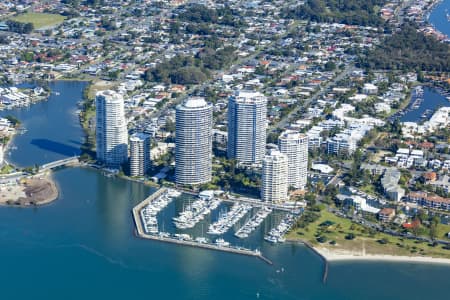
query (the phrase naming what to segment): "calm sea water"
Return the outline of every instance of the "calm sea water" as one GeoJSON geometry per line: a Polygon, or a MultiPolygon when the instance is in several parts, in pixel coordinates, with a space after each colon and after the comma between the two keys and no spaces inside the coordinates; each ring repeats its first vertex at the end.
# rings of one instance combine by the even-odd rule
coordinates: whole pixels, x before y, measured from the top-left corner
{"type": "Polygon", "coordinates": [[[405,122],[416,122],[428,120],[432,114],[431,112],[427,117],[422,119],[421,117],[426,110],[430,110],[432,112],[436,111],[440,107],[446,106],[450,106],[450,103],[445,97],[434,90],[426,87],[424,89],[423,101],[418,108],[410,111],[400,118],[400,121],[405,122]]]}
{"type": "Polygon", "coordinates": [[[447,19],[446,14],[450,14],[450,0],[443,0],[432,12],[430,15],[429,20],[432,25],[438,30],[449,37],[450,37],[450,21],[447,19]]]}
{"type": "MultiPolygon", "coordinates": [[[[153,192],[142,184],[115,178],[108,178],[93,170],[77,168],[55,171],[54,176],[61,192],[59,199],[51,204],[40,208],[22,208],[0,207],[0,273],[1,299],[127,299],[133,297],[148,299],[258,299],[281,299],[421,299],[432,298],[447,299],[450,267],[433,265],[384,263],[331,263],[328,281],[323,285],[322,276],[323,263],[316,255],[302,245],[287,244],[275,246],[260,242],[260,247],[264,254],[274,262],[273,267],[250,257],[142,240],[135,237],[130,208],[153,192]]],[[[61,118],[58,114],[46,113],[46,118],[35,124],[46,132],[31,129],[20,138],[31,141],[37,138],[51,140],[58,145],[80,140],[82,136],[76,118],[61,118]]],[[[23,144],[10,154],[18,164],[40,163],[54,157],[71,156],[71,151],[61,153],[51,147],[43,152],[30,142],[23,144]]],[[[54,88],[59,90],[67,111],[73,111],[84,87],[82,83],[56,82],[54,88]]],[[[35,114],[45,114],[41,103],[28,109],[27,116],[33,119],[35,114]]],[[[49,112],[63,105],[59,98],[45,103],[49,112]]],[[[173,206],[180,211],[180,202],[173,202],[173,206]]],[[[253,241],[260,239],[261,233],[256,233],[253,241]]],[[[166,219],[171,217],[167,212],[166,219]]]]}
{"type": "Polygon", "coordinates": [[[40,102],[29,107],[13,110],[0,111],[0,116],[12,115],[16,117],[21,121],[22,125],[28,132],[25,134],[17,135],[13,141],[12,146],[17,147],[17,151],[12,151],[7,156],[7,160],[21,167],[31,166],[35,164],[41,165],[45,163],[80,154],[80,146],[83,141],[83,132],[78,122],[77,108],[76,103],[82,99],[82,95],[80,92],[86,85],[86,83],[80,82],[61,82],[49,84],[52,92],[48,100],[40,102]]]}

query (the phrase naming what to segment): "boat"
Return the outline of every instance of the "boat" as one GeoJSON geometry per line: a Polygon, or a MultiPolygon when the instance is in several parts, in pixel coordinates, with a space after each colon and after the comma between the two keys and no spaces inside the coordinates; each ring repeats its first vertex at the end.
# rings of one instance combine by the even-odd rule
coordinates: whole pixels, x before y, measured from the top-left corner
{"type": "Polygon", "coordinates": [[[204,237],[197,237],[195,240],[196,242],[204,244],[208,243],[208,239],[204,237]]]}
{"type": "Polygon", "coordinates": [[[266,236],[265,234],[264,240],[265,240],[272,243],[285,242],[285,240],[284,236],[294,223],[294,216],[290,214],[287,214],[281,221],[277,227],[276,228],[272,228],[266,236]]]}
{"type": "Polygon", "coordinates": [[[219,238],[215,240],[215,244],[220,247],[229,247],[230,245],[230,243],[226,241],[222,238],[219,238]]]}
{"type": "Polygon", "coordinates": [[[181,196],[182,193],[174,189],[168,189],[167,194],[170,197],[177,197],[181,196]]]}
{"type": "Polygon", "coordinates": [[[191,241],[192,239],[192,237],[188,234],[174,234],[174,237],[179,238],[177,239],[182,240],[191,241]]]}
{"type": "Polygon", "coordinates": [[[172,198],[168,197],[163,194],[159,197],[155,199],[147,205],[140,211],[141,219],[143,223],[146,232],[152,234],[159,234],[160,237],[168,237],[171,235],[165,232],[158,233],[158,225],[157,214],[169,204],[172,200],[172,198]]]}
{"type": "Polygon", "coordinates": [[[272,209],[268,207],[265,206],[260,210],[250,219],[237,231],[236,230],[235,236],[239,238],[247,238],[265,219],[272,211],[272,209]]]}
{"type": "Polygon", "coordinates": [[[271,236],[265,236],[264,239],[265,240],[272,243],[277,243],[278,239],[270,235],[271,236]]]}
{"type": "Polygon", "coordinates": [[[210,198],[200,197],[192,203],[188,202],[190,203],[185,207],[183,207],[183,211],[176,217],[172,218],[176,227],[179,229],[193,228],[199,221],[203,220],[206,215],[210,214],[211,211],[216,209],[220,204],[222,200],[218,198],[210,198]]]}
{"type": "Polygon", "coordinates": [[[229,230],[232,226],[249,212],[252,207],[250,204],[235,203],[229,212],[219,214],[219,219],[214,223],[210,224],[208,230],[207,234],[214,234],[218,235],[223,234],[229,230]]]}
{"type": "Polygon", "coordinates": [[[170,233],[166,232],[159,232],[159,236],[165,238],[169,238],[170,237],[170,233]]]}

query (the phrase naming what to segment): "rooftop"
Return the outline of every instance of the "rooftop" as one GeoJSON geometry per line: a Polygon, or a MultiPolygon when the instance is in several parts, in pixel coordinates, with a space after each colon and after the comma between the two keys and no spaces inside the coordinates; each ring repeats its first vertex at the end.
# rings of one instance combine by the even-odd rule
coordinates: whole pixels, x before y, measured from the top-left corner
{"type": "Polygon", "coordinates": [[[296,140],[308,137],[306,135],[293,130],[287,130],[282,133],[281,134],[279,138],[283,140],[296,140]]]}
{"type": "Polygon", "coordinates": [[[208,105],[204,98],[200,97],[192,97],[190,98],[189,98],[184,102],[182,106],[183,106],[190,109],[200,108],[204,107],[208,105]]]}
{"type": "Polygon", "coordinates": [[[236,91],[232,97],[233,98],[234,98],[236,102],[247,103],[255,103],[266,102],[267,100],[265,96],[261,93],[256,91],[242,90],[238,90],[240,91],[236,91]]]}
{"type": "Polygon", "coordinates": [[[134,133],[134,134],[130,136],[130,141],[142,141],[150,137],[149,136],[149,135],[144,133],[140,133],[140,132],[138,133],[134,133]]]}

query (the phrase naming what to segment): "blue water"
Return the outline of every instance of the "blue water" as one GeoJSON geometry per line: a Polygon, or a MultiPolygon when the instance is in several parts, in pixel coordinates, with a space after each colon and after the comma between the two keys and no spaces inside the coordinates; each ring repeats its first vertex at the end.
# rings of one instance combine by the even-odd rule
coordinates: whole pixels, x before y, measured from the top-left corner
{"type": "MultiPolygon", "coordinates": [[[[33,208],[0,207],[0,273],[1,299],[129,299],[133,297],[140,299],[258,299],[278,299],[338,300],[351,299],[448,299],[449,266],[388,263],[331,263],[327,284],[322,283],[323,264],[320,258],[302,245],[288,244],[273,246],[260,241],[261,251],[275,263],[272,267],[255,258],[232,254],[179,246],[140,239],[134,236],[134,226],[130,212],[132,207],[150,194],[154,190],[139,183],[106,177],[92,169],[72,168],[55,171],[54,176],[61,193],[57,201],[43,207],[33,208]]],[[[30,130],[19,138],[31,140],[38,138],[51,138],[55,143],[68,144],[68,137],[79,141],[82,136],[76,118],[60,118],[61,110],[57,115],[43,111],[40,103],[27,110],[27,116],[33,119],[35,113],[46,114],[47,118],[42,119],[38,127],[45,128],[45,133],[30,130]],[[66,134],[56,134],[63,128],[66,134]],[[51,130],[44,123],[52,123],[51,130]]],[[[43,156],[50,158],[58,154],[52,149],[36,151],[35,146],[24,144],[12,153],[18,163],[25,164],[44,161],[43,156]]],[[[69,104],[65,108],[72,112],[84,86],[80,83],[57,82],[54,87],[69,104]]],[[[180,202],[174,202],[162,213],[168,227],[170,218],[180,207],[180,202]]],[[[62,103],[57,101],[48,101],[47,112],[57,111],[62,103]]],[[[258,241],[267,225],[253,236],[252,241],[258,241]]]]}
{"type": "MultiPolygon", "coordinates": [[[[426,87],[424,89],[423,101],[419,108],[411,110],[401,117],[400,120],[402,122],[417,122],[421,121],[421,118],[422,114],[428,109],[434,112],[440,107],[445,106],[450,106],[450,103],[445,97],[434,90],[426,87]]],[[[431,114],[426,118],[422,120],[423,121],[430,119],[431,114]]]]}
{"type": "Polygon", "coordinates": [[[450,0],[443,0],[440,4],[439,3],[431,13],[429,18],[429,22],[438,30],[442,33],[447,35],[447,37],[450,37],[450,23],[447,19],[446,14],[449,13],[450,15],[450,0]]]}
{"type": "Polygon", "coordinates": [[[14,138],[12,145],[18,148],[18,151],[11,151],[11,155],[7,155],[7,160],[21,167],[31,166],[35,164],[42,165],[42,164],[80,154],[80,146],[83,141],[83,130],[79,127],[76,103],[82,99],[81,89],[85,87],[87,83],[79,82],[60,82],[50,84],[51,95],[47,101],[43,101],[28,107],[12,110],[0,111],[0,116],[12,115],[18,118],[22,123],[21,125],[28,131],[26,134],[18,135],[14,138]]]}

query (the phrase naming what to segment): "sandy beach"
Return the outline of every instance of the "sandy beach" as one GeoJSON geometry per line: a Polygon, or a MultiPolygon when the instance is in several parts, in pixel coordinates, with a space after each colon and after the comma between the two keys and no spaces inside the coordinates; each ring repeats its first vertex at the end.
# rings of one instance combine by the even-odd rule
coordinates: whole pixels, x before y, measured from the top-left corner
{"type": "Polygon", "coordinates": [[[422,263],[443,264],[450,265],[450,259],[438,258],[419,256],[398,256],[392,255],[372,254],[368,254],[360,252],[354,252],[336,249],[337,250],[332,250],[325,248],[321,248],[313,247],[313,250],[317,251],[321,255],[329,262],[342,261],[380,261],[401,262],[422,263]]]}

